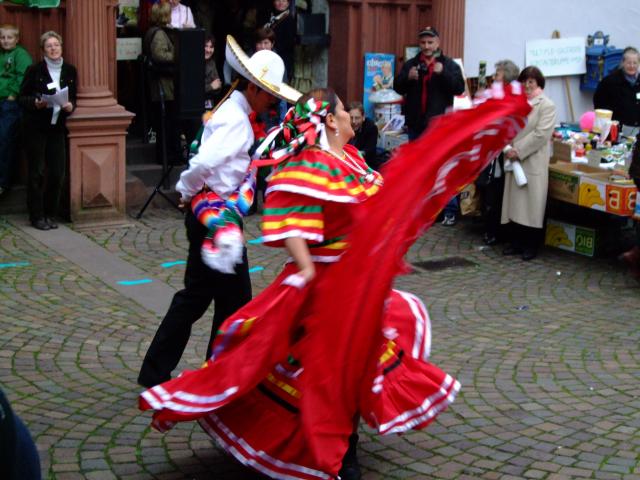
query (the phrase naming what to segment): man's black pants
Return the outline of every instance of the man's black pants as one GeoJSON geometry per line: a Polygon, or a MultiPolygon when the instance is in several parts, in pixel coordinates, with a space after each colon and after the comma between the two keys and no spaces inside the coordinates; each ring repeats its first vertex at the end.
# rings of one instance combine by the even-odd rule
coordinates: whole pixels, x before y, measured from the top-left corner
{"type": "Polygon", "coordinates": [[[243,263],[236,266],[236,274],[225,274],[211,269],[202,262],[200,249],[207,231],[190,210],[186,214],[185,222],[189,244],[189,249],[184,281],[186,287],[174,295],[172,302],[154,337],[143,362],[138,379],[138,383],[149,388],[170,379],[171,373],[176,367],[189,340],[192,324],[206,312],[212,300],[215,302],[215,310],[207,352],[207,359],[210,355],[211,344],[218,329],[225,319],[251,300],[251,287],[246,250],[243,255],[243,263]]]}

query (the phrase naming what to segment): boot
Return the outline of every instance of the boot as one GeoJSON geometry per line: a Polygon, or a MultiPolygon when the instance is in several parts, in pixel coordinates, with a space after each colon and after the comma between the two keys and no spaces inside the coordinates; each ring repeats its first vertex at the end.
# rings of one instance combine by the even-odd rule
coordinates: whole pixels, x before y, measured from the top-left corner
{"type": "Polygon", "coordinates": [[[349,447],[343,458],[342,467],[339,472],[339,476],[340,480],[361,480],[361,473],[356,453],[356,449],[358,440],[358,435],[354,433],[349,436],[349,447]]]}

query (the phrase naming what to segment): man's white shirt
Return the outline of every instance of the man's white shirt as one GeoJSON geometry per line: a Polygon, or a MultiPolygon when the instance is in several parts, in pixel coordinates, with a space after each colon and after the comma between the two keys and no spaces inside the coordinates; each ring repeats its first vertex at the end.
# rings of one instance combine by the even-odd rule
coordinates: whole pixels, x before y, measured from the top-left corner
{"type": "Polygon", "coordinates": [[[237,189],[247,173],[250,162],[249,151],[254,142],[254,136],[249,117],[251,108],[243,93],[234,91],[228,99],[223,103],[206,124],[199,152],[190,160],[189,168],[182,173],[176,187],[183,200],[188,201],[206,185],[209,189],[226,198],[237,189]]]}

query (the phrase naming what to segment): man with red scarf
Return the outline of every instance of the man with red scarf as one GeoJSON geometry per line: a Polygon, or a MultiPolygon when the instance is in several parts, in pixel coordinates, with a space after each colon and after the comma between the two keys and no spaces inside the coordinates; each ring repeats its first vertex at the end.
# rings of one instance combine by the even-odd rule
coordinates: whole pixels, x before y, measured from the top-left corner
{"type": "Polygon", "coordinates": [[[440,49],[440,37],[436,29],[432,27],[425,27],[418,34],[420,53],[406,62],[394,83],[395,89],[401,94],[405,95],[405,108],[406,123],[409,128],[409,135],[411,140],[417,138],[424,130],[433,117],[444,113],[447,107],[452,107],[454,96],[464,93],[464,81],[460,67],[449,57],[443,55],[440,49]]]}
{"type": "MultiPolygon", "coordinates": [[[[440,37],[438,31],[430,26],[426,26],[418,34],[420,53],[405,63],[400,73],[395,80],[394,87],[398,93],[405,95],[404,112],[410,141],[416,139],[426,128],[433,117],[443,114],[447,108],[453,105],[454,96],[461,94],[465,91],[465,85],[461,70],[457,63],[450,58],[442,54],[440,47],[440,37]]],[[[442,224],[450,226],[455,224],[458,207],[457,197],[454,197],[444,210],[445,218],[442,224]]]]}

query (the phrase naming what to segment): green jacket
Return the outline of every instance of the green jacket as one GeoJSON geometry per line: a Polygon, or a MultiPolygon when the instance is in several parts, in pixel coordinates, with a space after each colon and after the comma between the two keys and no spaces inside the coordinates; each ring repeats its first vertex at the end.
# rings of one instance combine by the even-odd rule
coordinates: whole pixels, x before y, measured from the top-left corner
{"type": "Polygon", "coordinates": [[[0,50],[0,100],[3,100],[10,96],[17,97],[27,68],[32,64],[32,59],[29,53],[22,46],[18,45],[11,51],[0,50]]]}

